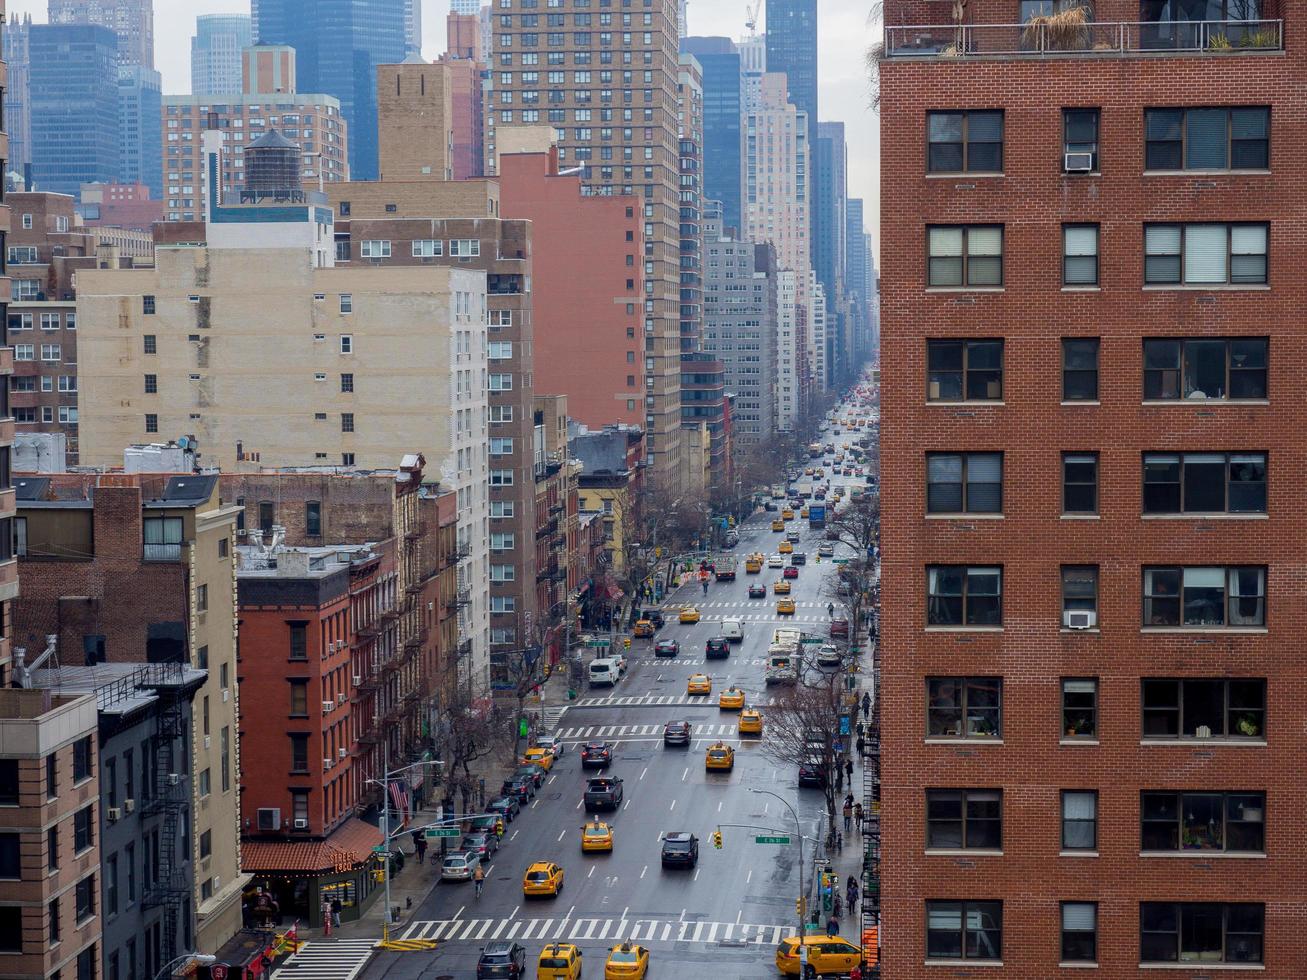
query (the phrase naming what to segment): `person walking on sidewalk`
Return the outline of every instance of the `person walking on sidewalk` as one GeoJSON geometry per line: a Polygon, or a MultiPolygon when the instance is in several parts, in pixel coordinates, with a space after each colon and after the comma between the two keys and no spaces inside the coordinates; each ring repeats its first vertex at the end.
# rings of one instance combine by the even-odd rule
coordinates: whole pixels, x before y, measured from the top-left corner
{"type": "Polygon", "coordinates": [[[844,831],[848,833],[851,829],[851,822],[853,814],[853,805],[846,799],[843,808],[844,831]]]}
{"type": "Polygon", "coordinates": [[[863,735],[859,734],[856,741],[856,748],[859,755],[865,762],[867,744],[863,735]]]}
{"type": "Polygon", "coordinates": [[[854,764],[851,758],[845,762],[845,771],[851,788],[852,786],[854,764]]]}
{"type": "Polygon", "coordinates": [[[333,897],[330,904],[332,921],[335,927],[339,928],[341,924],[341,914],[343,907],[341,900],[337,897],[333,897]]]}
{"type": "Polygon", "coordinates": [[[869,716],[871,707],[871,700],[869,692],[864,692],[862,700],[863,716],[869,720],[869,716]]]}
{"type": "Polygon", "coordinates": [[[424,831],[416,828],[413,832],[414,844],[419,865],[425,863],[425,854],[428,846],[425,837],[424,831]]]}
{"type": "Polygon", "coordinates": [[[864,808],[862,802],[857,802],[854,807],[854,818],[856,822],[859,835],[863,833],[864,808]]]}
{"type": "Polygon", "coordinates": [[[850,916],[856,915],[856,906],[859,896],[859,889],[856,878],[850,874],[848,880],[846,894],[846,903],[850,916]]]}

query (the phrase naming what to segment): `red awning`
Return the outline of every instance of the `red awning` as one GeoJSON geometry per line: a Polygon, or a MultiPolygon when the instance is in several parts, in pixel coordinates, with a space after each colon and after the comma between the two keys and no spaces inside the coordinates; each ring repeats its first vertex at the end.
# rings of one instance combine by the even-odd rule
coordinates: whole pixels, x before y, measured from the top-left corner
{"type": "Polygon", "coordinates": [[[382,844],[382,834],[378,828],[356,818],[351,818],[324,840],[304,841],[242,841],[241,848],[242,871],[256,874],[263,872],[287,872],[324,873],[347,871],[363,863],[370,857],[373,848],[382,844]]]}

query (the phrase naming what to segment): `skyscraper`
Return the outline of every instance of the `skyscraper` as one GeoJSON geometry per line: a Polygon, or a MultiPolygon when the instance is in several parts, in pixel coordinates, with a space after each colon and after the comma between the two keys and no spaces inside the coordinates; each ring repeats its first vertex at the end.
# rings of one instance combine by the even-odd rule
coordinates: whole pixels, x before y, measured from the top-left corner
{"type": "Polygon", "coordinates": [[[162,149],[161,140],[162,78],[157,70],[134,65],[118,65],[117,86],[119,121],[119,149],[118,184],[143,184],[149,188],[151,199],[162,199],[162,149]]]}
{"type": "Polygon", "coordinates": [[[254,36],[259,44],[288,44],[297,50],[297,88],[303,92],[323,93],[337,98],[350,129],[350,167],[352,179],[373,180],[378,175],[376,65],[401,63],[407,57],[413,20],[407,0],[252,0],[254,36]]]}
{"type": "Polygon", "coordinates": [[[252,18],[243,14],[211,14],[198,16],[196,20],[196,32],[191,41],[191,90],[193,94],[236,95],[242,92],[242,72],[241,51],[252,44],[252,18]]]}
{"type": "Polygon", "coordinates": [[[743,227],[741,204],[743,176],[741,166],[743,151],[743,97],[740,55],[731,39],[723,37],[686,37],[681,40],[681,52],[693,55],[702,67],[704,108],[703,182],[705,197],[721,202],[723,224],[740,232],[743,227]]]}
{"type": "Polygon", "coordinates": [[[766,0],[766,71],[776,73],[784,73],[788,80],[788,93],[790,101],[798,108],[807,113],[811,125],[815,127],[819,119],[818,108],[818,29],[817,0],[766,0]]]}
{"type": "Polygon", "coordinates": [[[76,195],[82,183],[117,182],[121,155],[119,140],[120,122],[117,79],[117,40],[112,29],[92,24],[33,24],[30,28],[30,118],[33,173],[38,189],[76,195]]]}
{"type": "Polygon", "coordinates": [[[29,50],[31,17],[29,13],[21,21],[17,18],[3,27],[3,58],[7,66],[8,84],[3,94],[4,115],[9,137],[9,158],[5,169],[22,173],[31,162],[30,101],[30,54],[29,50]]]}
{"type": "Polygon", "coordinates": [[[849,339],[846,334],[844,288],[846,245],[847,149],[844,122],[822,122],[817,124],[814,148],[814,168],[812,186],[813,236],[812,240],[813,268],[824,288],[827,310],[827,383],[832,386],[838,384],[849,367],[849,339]]]}
{"type": "Polygon", "coordinates": [[[115,33],[117,40],[117,64],[127,66],[135,66],[154,69],[154,23],[153,0],[48,0],[48,19],[50,24],[89,24],[107,27],[115,33]]]}

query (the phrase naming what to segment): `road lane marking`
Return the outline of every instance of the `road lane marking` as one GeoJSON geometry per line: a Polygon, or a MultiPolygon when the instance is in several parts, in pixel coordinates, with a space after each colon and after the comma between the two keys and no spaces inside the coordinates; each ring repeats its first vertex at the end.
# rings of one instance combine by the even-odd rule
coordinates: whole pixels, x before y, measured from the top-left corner
{"type": "Polygon", "coordinates": [[[640,876],[641,880],[644,878],[648,869],[647,865],[643,867],[640,876]]]}
{"type": "Polygon", "coordinates": [[[688,771],[689,771],[688,767],[686,767],[683,772],[682,780],[685,781],[688,776],[688,771]]]}
{"type": "Polygon", "coordinates": [[[557,838],[558,842],[561,842],[566,834],[566,830],[562,830],[557,838]]]}
{"type": "Polygon", "coordinates": [[[514,830],[509,838],[510,842],[515,839],[519,832],[518,830],[514,830]]]}
{"type": "Polygon", "coordinates": [[[647,773],[648,769],[646,766],[642,771],[639,777],[640,781],[644,779],[647,773]]]}
{"type": "Polygon", "coordinates": [[[747,873],[746,880],[746,885],[751,883],[752,873],[752,869],[750,868],[747,873]]]}
{"type": "Polygon", "coordinates": [[[454,920],[458,920],[461,916],[466,907],[467,906],[460,907],[453,917],[454,920]]]}
{"type": "Polygon", "coordinates": [[[676,804],[676,800],[672,799],[669,807],[669,811],[674,809],[676,804]]]}
{"type": "Polygon", "coordinates": [[[587,877],[588,878],[592,877],[594,873],[595,869],[595,865],[591,865],[588,872],[587,877]]]}
{"type": "Polygon", "coordinates": [[[696,867],[693,877],[693,880],[697,881],[699,876],[700,868],[696,867]]]}

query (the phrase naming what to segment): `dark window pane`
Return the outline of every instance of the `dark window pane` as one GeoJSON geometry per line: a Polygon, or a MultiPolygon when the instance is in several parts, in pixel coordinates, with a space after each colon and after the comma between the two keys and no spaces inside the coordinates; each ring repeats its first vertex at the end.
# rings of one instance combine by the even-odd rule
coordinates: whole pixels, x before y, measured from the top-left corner
{"type": "Polygon", "coordinates": [[[1213,513],[1226,511],[1225,494],[1227,460],[1223,454],[1189,454],[1184,457],[1184,511],[1189,512],[1213,513]]]}

